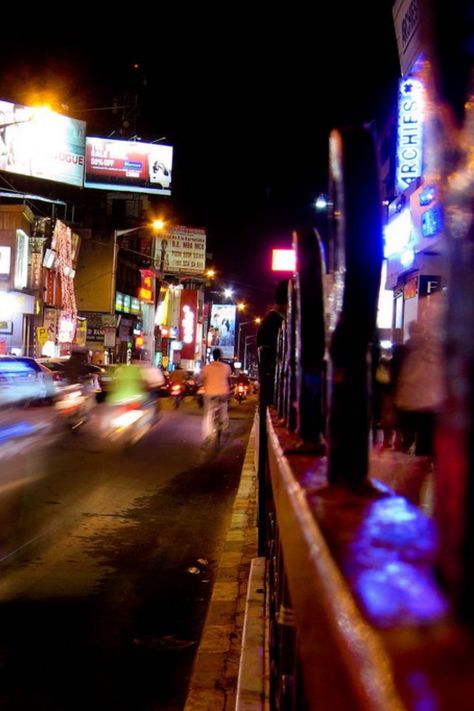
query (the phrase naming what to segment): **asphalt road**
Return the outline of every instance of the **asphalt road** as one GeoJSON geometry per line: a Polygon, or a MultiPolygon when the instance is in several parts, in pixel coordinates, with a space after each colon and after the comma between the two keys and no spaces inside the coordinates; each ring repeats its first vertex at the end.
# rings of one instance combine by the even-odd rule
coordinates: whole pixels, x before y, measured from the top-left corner
{"type": "Polygon", "coordinates": [[[201,447],[201,411],[194,401],[186,400],[177,411],[164,399],[160,420],[144,439],[128,451],[111,451],[99,437],[101,405],[82,432],[64,437],[42,450],[40,445],[2,465],[0,493],[0,705],[1,709],[74,711],[79,710],[182,710],[239,478],[256,402],[253,398],[240,405],[231,404],[230,430],[217,456],[201,447]]]}

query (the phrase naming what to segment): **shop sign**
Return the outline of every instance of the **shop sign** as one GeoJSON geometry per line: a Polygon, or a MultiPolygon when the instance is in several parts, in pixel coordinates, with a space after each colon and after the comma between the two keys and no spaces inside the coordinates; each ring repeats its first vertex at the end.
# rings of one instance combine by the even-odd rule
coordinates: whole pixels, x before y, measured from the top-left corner
{"type": "Polygon", "coordinates": [[[427,296],[440,290],[441,288],[441,277],[438,275],[420,275],[419,280],[419,292],[420,296],[427,296]]]}
{"type": "Polygon", "coordinates": [[[123,300],[124,296],[121,292],[116,292],[115,299],[115,311],[119,311],[119,312],[123,311],[123,300]]]}
{"type": "Polygon", "coordinates": [[[141,301],[147,303],[154,303],[154,279],[151,271],[146,269],[140,269],[141,279],[141,285],[139,289],[138,296],[141,301]]]}
{"type": "Polygon", "coordinates": [[[48,335],[47,341],[48,340],[54,343],[56,342],[57,324],[58,317],[58,313],[55,309],[49,308],[45,308],[43,316],[43,326],[46,328],[48,335]]]}
{"type": "Polygon", "coordinates": [[[38,342],[41,347],[43,347],[49,339],[48,338],[48,330],[45,326],[41,326],[36,328],[36,337],[38,342]]]}
{"type": "Polygon", "coordinates": [[[4,320],[0,320],[0,334],[7,334],[11,335],[13,332],[13,321],[4,320]]]}
{"type": "Polygon", "coordinates": [[[423,113],[423,84],[418,80],[409,78],[401,80],[399,92],[398,125],[397,150],[396,183],[399,192],[405,191],[411,183],[421,177],[422,171],[423,113]]]}
{"type": "Polygon", "coordinates": [[[415,276],[407,281],[405,285],[403,291],[405,301],[406,300],[416,297],[418,293],[418,276],[415,276]]]}
{"type": "Polygon", "coordinates": [[[80,347],[85,347],[87,338],[87,320],[83,318],[77,318],[76,323],[76,329],[74,341],[75,344],[80,347]]]}
{"type": "Polygon", "coordinates": [[[116,344],[116,328],[105,327],[104,330],[104,347],[109,348],[114,348],[116,344]]]}
{"type": "Polygon", "coordinates": [[[11,247],[7,246],[0,246],[0,278],[9,278],[11,265],[11,247]]]}
{"type": "Polygon", "coordinates": [[[183,344],[181,353],[181,357],[187,359],[194,359],[195,355],[196,329],[197,304],[198,296],[198,292],[194,290],[183,290],[181,293],[181,306],[179,330],[179,339],[183,344]]]}
{"type": "Polygon", "coordinates": [[[37,289],[41,287],[42,265],[42,253],[33,252],[31,256],[30,281],[31,289],[37,289]]]}
{"type": "Polygon", "coordinates": [[[22,289],[27,287],[28,265],[28,237],[24,231],[20,229],[16,229],[16,259],[15,268],[14,285],[16,289],[22,289]]]}

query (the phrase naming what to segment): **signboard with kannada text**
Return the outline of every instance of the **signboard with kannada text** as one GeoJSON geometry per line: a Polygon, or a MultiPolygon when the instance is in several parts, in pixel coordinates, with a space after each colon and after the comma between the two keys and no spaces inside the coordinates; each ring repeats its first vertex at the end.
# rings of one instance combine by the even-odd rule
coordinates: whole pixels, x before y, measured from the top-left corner
{"type": "Polygon", "coordinates": [[[167,229],[161,238],[156,238],[155,266],[161,272],[167,273],[204,275],[206,258],[206,233],[204,229],[181,226],[175,226],[167,229]]]}

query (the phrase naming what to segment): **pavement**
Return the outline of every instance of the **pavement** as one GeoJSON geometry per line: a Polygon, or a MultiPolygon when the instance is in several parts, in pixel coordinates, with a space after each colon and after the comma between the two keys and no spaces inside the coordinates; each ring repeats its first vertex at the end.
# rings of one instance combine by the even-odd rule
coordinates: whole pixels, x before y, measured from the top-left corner
{"type": "Polygon", "coordinates": [[[257,557],[258,542],[257,527],[257,478],[255,460],[255,426],[251,431],[244,460],[240,483],[234,503],[231,520],[225,541],[202,635],[193,670],[185,711],[259,711],[267,707],[268,699],[265,650],[269,648],[265,641],[266,630],[265,619],[265,560],[257,557]]]}
{"type": "MultiPolygon", "coordinates": [[[[265,581],[265,558],[258,558],[257,505],[257,478],[255,456],[255,426],[250,434],[243,466],[240,484],[236,497],[198,652],[196,656],[191,683],[184,711],[265,711],[269,708],[268,683],[268,626],[265,581]]],[[[398,494],[402,494],[431,516],[433,505],[433,467],[430,459],[374,447],[369,456],[369,473],[398,494]]]]}

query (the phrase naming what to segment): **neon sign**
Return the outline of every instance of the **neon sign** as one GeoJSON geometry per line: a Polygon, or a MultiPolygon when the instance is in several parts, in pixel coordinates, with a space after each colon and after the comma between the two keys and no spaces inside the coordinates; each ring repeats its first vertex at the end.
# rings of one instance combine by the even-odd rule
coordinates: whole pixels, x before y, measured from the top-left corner
{"type": "Polygon", "coordinates": [[[183,343],[190,344],[194,342],[194,314],[189,305],[184,305],[182,310],[183,312],[182,324],[183,336],[183,343]]]}
{"type": "Polygon", "coordinates": [[[399,192],[403,192],[414,181],[421,177],[422,173],[423,111],[423,86],[419,80],[408,78],[400,81],[398,120],[397,155],[396,184],[399,192]]]}

